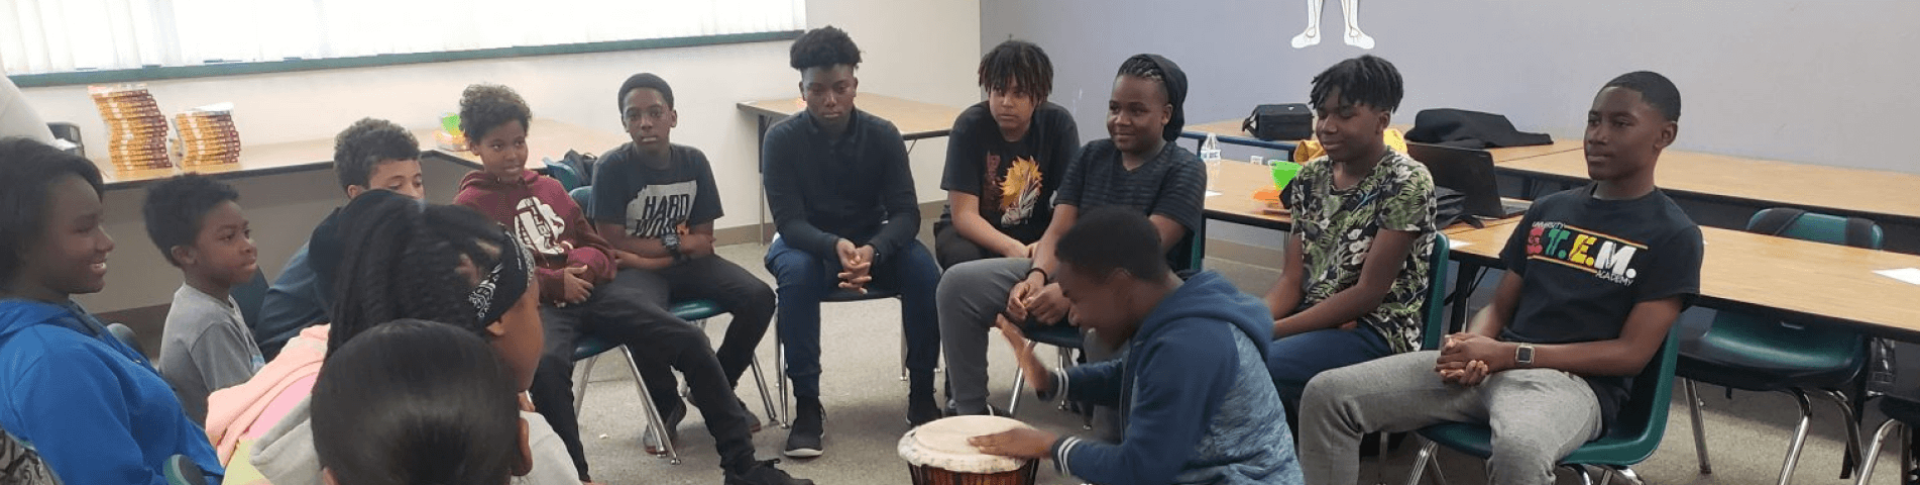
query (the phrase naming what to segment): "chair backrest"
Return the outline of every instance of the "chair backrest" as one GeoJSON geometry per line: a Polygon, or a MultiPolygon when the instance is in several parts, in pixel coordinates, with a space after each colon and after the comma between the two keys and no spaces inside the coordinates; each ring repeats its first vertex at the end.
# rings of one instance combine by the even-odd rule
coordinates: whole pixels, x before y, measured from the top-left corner
{"type": "MultiPolygon", "coordinates": [[[[1859,333],[1830,326],[1804,326],[1744,313],[1721,311],[1716,314],[1709,333],[1710,338],[1736,339],[1756,345],[1792,350],[1797,353],[1828,355],[1845,355],[1863,352],[1865,339],[1859,333]]],[[[1813,213],[1787,208],[1770,208],[1758,212],[1749,220],[1748,231],[1802,240],[1879,250],[1885,233],[1878,225],[1864,219],[1813,213]]]]}
{"type": "Polygon", "coordinates": [[[1619,456],[1605,457],[1614,464],[1625,466],[1645,461],[1658,449],[1666,430],[1679,351],[1679,338],[1681,326],[1675,321],[1655,356],[1633,380],[1628,401],[1620,410],[1607,437],[1630,437],[1632,456],[1619,456]]]}
{"type": "Polygon", "coordinates": [[[592,209],[592,186],[584,186],[570,189],[569,194],[591,222],[595,215],[592,209]]]}
{"type": "Polygon", "coordinates": [[[1195,271],[1203,269],[1203,262],[1205,255],[1206,235],[1205,220],[1199,226],[1188,233],[1181,246],[1176,246],[1174,250],[1168,255],[1171,268],[1176,272],[1195,271]]]}
{"type": "Polygon", "coordinates": [[[245,324],[250,328],[259,328],[259,315],[264,304],[264,300],[270,286],[263,272],[257,268],[255,273],[250,281],[231,290],[231,295],[241,312],[245,324]]]}
{"type": "Polygon", "coordinates": [[[130,327],[121,323],[113,323],[106,326],[109,333],[124,344],[137,352],[144,354],[146,353],[138,340],[136,332],[130,327]]]}
{"type": "Polygon", "coordinates": [[[1433,238],[1433,249],[1429,256],[1429,282],[1428,294],[1424,304],[1425,327],[1423,331],[1422,350],[1435,350],[1440,348],[1440,343],[1446,332],[1446,316],[1447,278],[1450,267],[1450,240],[1444,233],[1436,232],[1433,238]]]}
{"type": "Polygon", "coordinates": [[[583,186],[581,175],[572,167],[564,164],[556,162],[547,158],[544,162],[548,171],[548,175],[561,183],[564,188],[570,191],[583,186]]]}

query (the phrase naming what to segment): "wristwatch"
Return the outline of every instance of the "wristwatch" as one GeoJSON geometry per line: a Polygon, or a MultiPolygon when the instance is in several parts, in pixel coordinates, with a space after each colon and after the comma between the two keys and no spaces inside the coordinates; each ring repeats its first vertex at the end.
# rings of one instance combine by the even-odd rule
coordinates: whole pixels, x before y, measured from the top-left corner
{"type": "Polygon", "coordinates": [[[680,235],[676,232],[668,232],[662,236],[662,243],[670,253],[675,261],[682,261],[685,257],[680,248],[680,235]]]}
{"type": "Polygon", "coordinates": [[[1515,362],[1517,367],[1524,368],[1531,368],[1533,364],[1535,347],[1531,344],[1525,343],[1521,343],[1516,347],[1515,362]]]}

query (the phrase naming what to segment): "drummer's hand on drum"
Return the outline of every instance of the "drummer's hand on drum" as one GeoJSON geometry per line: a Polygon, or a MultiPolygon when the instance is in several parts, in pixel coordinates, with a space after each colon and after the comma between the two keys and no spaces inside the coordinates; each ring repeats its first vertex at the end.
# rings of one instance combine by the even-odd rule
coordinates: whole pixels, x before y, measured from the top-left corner
{"type": "Polygon", "coordinates": [[[996,317],[996,324],[1012,348],[1017,363],[1027,376],[1032,376],[1025,380],[1036,392],[1045,393],[1050,391],[1053,383],[1050,372],[1033,353],[1019,326],[1010,321],[1006,315],[1002,314],[996,317]]]}
{"type": "Polygon", "coordinates": [[[1058,440],[1058,436],[1049,432],[1032,428],[1018,427],[1007,431],[970,438],[968,442],[982,453],[992,455],[1032,459],[1048,458],[1053,444],[1058,440]]]}

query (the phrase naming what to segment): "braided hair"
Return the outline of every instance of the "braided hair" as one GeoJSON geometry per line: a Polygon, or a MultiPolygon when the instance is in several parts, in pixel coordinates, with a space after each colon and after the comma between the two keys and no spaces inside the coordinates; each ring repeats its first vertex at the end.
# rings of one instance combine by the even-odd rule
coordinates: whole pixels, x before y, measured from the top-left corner
{"type": "Polygon", "coordinates": [[[983,56],[978,68],[978,85],[990,91],[1006,91],[1010,83],[1017,84],[1020,91],[1036,100],[1043,101],[1050,95],[1053,79],[1053,67],[1045,51],[1033,43],[1017,40],[1009,40],[998,45],[983,56]]]}
{"type": "Polygon", "coordinates": [[[463,274],[462,268],[491,268],[502,260],[502,252],[518,250],[508,234],[498,224],[467,207],[429,204],[386,191],[372,191],[354,199],[342,213],[342,259],[334,287],[335,305],[329,339],[329,356],[354,336],[382,323],[407,317],[445,323],[481,334],[490,322],[482,322],[468,294],[478,285],[478,271],[463,274]]]}
{"type": "Polygon", "coordinates": [[[1393,64],[1384,59],[1370,55],[1364,55],[1337,63],[1311,79],[1310,103],[1315,110],[1319,109],[1327,99],[1333,89],[1338,89],[1341,103],[1363,105],[1391,113],[1396,111],[1404,95],[1402,77],[1393,64]]]}

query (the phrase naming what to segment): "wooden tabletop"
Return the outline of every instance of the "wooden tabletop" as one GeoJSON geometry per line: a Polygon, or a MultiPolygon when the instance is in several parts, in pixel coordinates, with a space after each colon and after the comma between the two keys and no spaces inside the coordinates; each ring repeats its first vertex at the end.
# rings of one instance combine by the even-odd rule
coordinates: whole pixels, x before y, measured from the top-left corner
{"type": "MultiPolygon", "coordinates": [[[[861,110],[894,123],[906,140],[946,136],[964,108],[915,101],[880,94],[860,93],[855,97],[855,106],[861,110]]],[[[797,97],[788,97],[738,103],[738,109],[772,120],[782,119],[806,109],[804,101],[797,97]]]]}
{"type": "MultiPolygon", "coordinates": [[[[1269,147],[1284,145],[1290,147],[1304,140],[1285,140],[1263,141],[1242,130],[1242,120],[1234,119],[1185,126],[1182,133],[1190,138],[1204,138],[1204,134],[1213,134],[1222,137],[1223,142],[1269,147]]],[[[1579,139],[1566,139],[1554,138],[1552,144],[1487,149],[1492,155],[1496,164],[1559,153],[1577,151],[1582,148],[1583,141],[1579,139]]],[[[1390,127],[1404,133],[1412,130],[1412,125],[1396,124],[1390,127]]]]}
{"type": "Polygon", "coordinates": [[[1265,166],[1237,160],[1222,160],[1218,178],[1213,178],[1209,185],[1220,194],[1207,197],[1204,202],[1204,217],[1276,230],[1287,230],[1291,225],[1291,215],[1273,213],[1266,210],[1267,203],[1253,198],[1254,192],[1273,187],[1271,169],[1265,166]]]}
{"type": "MultiPolygon", "coordinates": [[[[1656,184],[1666,191],[1754,206],[1795,206],[1822,212],[1863,216],[1868,218],[1920,220],[1920,175],[1903,173],[1812,165],[1682,151],[1668,151],[1661,156],[1656,167],[1656,184]]],[[[1501,171],[1524,176],[1571,182],[1588,181],[1584,153],[1575,151],[1537,157],[1500,165],[1501,171]]]]}
{"type": "MultiPolygon", "coordinates": [[[[1920,287],[1873,273],[1877,270],[1920,267],[1920,256],[1804,241],[1703,226],[1703,237],[1706,244],[1702,272],[1701,304],[1719,309],[1773,313],[1793,320],[1848,325],[1876,335],[1910,341],[1920,341],[1920,305],[1909,304],[1920,300],[1920,287]]],[[[1447,231],[1455,243],[1454,258],[1498,267],[1498,253],[1517,226],[1514,218],[1477,230],[1447,231]]]]}
{"type": "MultiPolygon", "coordinates": [[[[124,171],[110,169],[110,163],[95,162],[103,168],[106,189],[111,190],[139,187],[183,173],[195,172],[222,179],[250,177],[303,171],[330,170],[333,164],[334,139],[330,138],[252,145],[244,145],[238,163],[231,164],[124,171]]],[[[528,143],[530,151],[527,165],[528,169],[544,169],[543,156],[559,160],[570,149],[596,154],[630,140],[626,134],[615,131],[593,129],[554,120],[535,118],[531,124],[528,143]]],[[[413,130],[413,134],[423,149],[422,157],[435,156],[475,169],[479,168],[479,158],[470,152],[445,150],[438,147],[434,137],[435,129],[413,130]]]]}

